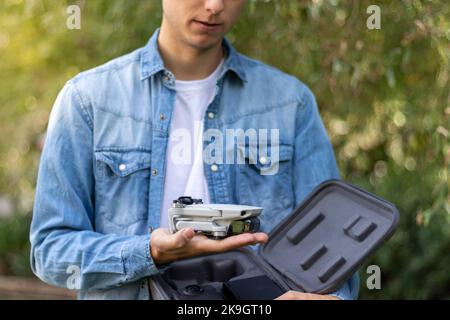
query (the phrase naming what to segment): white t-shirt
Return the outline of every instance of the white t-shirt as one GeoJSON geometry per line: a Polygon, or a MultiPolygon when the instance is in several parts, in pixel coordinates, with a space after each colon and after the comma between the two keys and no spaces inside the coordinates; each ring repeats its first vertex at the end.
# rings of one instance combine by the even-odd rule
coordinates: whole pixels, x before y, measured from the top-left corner
{"type": "Polygon", "coordinates": [[[206,110],[214,97],[216,92],[216,83],[223,64],[223,59],[216,70],[206,78],[201,80],[187,81],[176,80],[175,85],[176,95],[174,108],[171,123],[169,139],[166,156],[166,167],[163,199],[160,216],[160,227],[168,227],[168,210],[174,200],[181,196],[188,196],[203,199],[203,203],[210,203],[207,183],[203,169],[203,122],[206,110]]]}

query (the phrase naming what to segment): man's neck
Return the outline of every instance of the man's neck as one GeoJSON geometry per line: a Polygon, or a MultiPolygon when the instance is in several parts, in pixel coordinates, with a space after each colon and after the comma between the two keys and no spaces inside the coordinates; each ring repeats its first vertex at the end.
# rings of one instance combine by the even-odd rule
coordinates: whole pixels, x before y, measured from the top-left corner
{"type": "Polygon", "coordinates": [[[224,53],[223,52],[222,44],[219,43],[215,46],[205,50],[201,50],[193,47],[182,41],[178,40],[170,34],[170,31],[162,25],[158,39],[158,47],[166,68],[172,72],[178,80],[197,80],[207,78],[217,67],[223,58],[224,53]]]}

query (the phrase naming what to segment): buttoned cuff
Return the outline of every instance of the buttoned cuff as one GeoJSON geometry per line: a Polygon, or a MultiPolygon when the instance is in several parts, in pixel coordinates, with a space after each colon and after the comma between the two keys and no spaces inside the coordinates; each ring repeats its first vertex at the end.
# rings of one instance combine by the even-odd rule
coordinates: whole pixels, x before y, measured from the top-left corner
{"type": "Polygon", "coordinates": [[[340,294],[337,292],[329,294],[329,296],[332,296],[340,300],[344,300],[348,300],[348,298],[346,299],[346,297],[344,295],[340,294]]]}
{"type": "Polygon", "coordinates": [[[329,295],[337,298],[340,300],[352,300],[354,299],[351,294],[349,288],[349,284],[346,282],[340,289],[334,292],[329,294],[329,295]]]}
{"type": "Polygon", "coordinates": [[[146,235],[142,236],[138,236],[134,237],[123,246],[122,251],[122,257],[127,281],[134,281],[157,274],[160,272],[156,266],[151,256],[150,249],[150,235],[146,235]]]}

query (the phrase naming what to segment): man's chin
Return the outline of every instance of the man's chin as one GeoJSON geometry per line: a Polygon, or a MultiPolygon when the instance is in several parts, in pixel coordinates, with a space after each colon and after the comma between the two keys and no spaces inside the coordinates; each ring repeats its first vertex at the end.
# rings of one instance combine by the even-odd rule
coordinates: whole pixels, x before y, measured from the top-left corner
{"type": "Polygon", "coordinates": [[[201,34],[203,35],[195,35],[189,38],[189,44],[193,47],[200,50],[207,50],[212,48],[216,46],[222,42],[223,36],[217,36],[205,35],[201,34]]]}

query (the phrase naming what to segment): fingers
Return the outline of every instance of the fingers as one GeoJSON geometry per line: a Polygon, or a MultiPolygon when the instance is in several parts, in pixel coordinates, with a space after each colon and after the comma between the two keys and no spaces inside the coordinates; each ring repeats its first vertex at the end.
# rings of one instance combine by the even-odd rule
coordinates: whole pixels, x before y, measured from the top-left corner
{"type": "Polygon", "coordinates": [[[221,251],[225,251],[249,245],[254,245],[259,243],[263,243],[267,242],[268,238],[267,234],[263,233],[245,233],[243,234],[237,235],[226,238],[220,241],[219,246],[221,251]]]}
{"type": "Polygon", "coordinates": [[[336,297],[328,295],[324,295],[316,294],[306,293],[295,291],[289,291],[274,300],[338,300],[336,297]]]}
{"type": "Polygon", "coordinates": [[[252,234],[254,235],[257,242],[257,243],[261,243],[262,244],[267,242],[268,240],[268,235],[265,233],[260,232],[252,234]]]}
{"type": "Polygon", "coordinates": [[[308,300],[306,294],[300,292],[292,291],[288,291],[274,300],[308,300]]]}
{"type": "Polygon", "coordinates": [[[263,233],[245,233],[238,235],[233,236],[220,240],[214,240],[206,238],[195,238],[190,244],[198,251],[207,253],[222,252],[234,249],[245,246],[250,245],[267,242],[268,238],[267,234],[263,233]]]}

